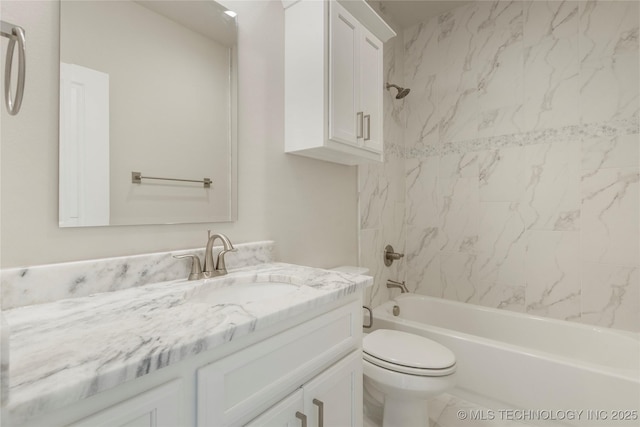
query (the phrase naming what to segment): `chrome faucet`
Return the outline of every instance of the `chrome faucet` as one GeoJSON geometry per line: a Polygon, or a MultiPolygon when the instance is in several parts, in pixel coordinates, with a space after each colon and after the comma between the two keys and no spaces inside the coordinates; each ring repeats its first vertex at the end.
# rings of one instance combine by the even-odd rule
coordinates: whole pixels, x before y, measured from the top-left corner
{"type": "Polygon", "coordinates": [[[236,251],[228,238],[223,234],[211,234],[210,229],[208,232],[208,239],[205,252],[203,274],[205,278],[213,277],[227,274],[224,256],[227,252],[236,251]],[[213,244],[218,238],[223,242],[223,250],[219,252],[216,263],[214,264],[212,252],[213,244]]]}
{"type": "Polygon", "coordinates": [[[392,288],[399,288],[401,291],[401,293],[409,293],[409,291],[405,284],[405,282],[399,282],[389,279],[387,282],[387,288],[391,289],[392,288]]]}
{"type": "Polygon", "coordinates": [[[211,234],[210,229],[208,232],[208,239],[205,252],[204,263],[204,270],[201,266],[199,256],[194,254],[174,255],[174,258],[188,258],[192,259],[191,271],[188,277],[188,280],[198,280],[227,274],[224,256],[227,252],[236,251],[228,238],[223,234],[211,234]],[[223,250],[219,252],[217,259],[217,263],[214,263],[212,253],[213,244],[218,237],[223,242],[223,250]]]}

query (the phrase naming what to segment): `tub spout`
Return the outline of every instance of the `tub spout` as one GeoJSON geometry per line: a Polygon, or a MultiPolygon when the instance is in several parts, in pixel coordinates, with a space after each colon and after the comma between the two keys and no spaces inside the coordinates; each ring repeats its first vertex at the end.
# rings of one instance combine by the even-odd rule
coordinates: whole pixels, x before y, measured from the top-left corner
{"type": "Polygon", "coordinates": [[[399,288],[401,291],[401,293],[409,293],[409,291],[406,286],[404,281],[400,282],[389,279],[387,282],[387,288],[391,289],[392,288],[399,288]]]}

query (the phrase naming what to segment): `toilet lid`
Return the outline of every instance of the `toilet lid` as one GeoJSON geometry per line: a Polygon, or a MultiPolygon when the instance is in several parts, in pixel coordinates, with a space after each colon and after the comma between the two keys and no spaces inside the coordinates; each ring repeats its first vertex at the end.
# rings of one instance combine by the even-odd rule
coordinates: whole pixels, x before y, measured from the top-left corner
{"type": "Polygon", "coordinates": [[[446,369],[455,365],[455,355],[447,348],[436,342],[421,336],[400,331],[380,329],[366,335],[363,340],[363,352],[388,364],[399,365],[404,367],[431,370],[446,369]]]}

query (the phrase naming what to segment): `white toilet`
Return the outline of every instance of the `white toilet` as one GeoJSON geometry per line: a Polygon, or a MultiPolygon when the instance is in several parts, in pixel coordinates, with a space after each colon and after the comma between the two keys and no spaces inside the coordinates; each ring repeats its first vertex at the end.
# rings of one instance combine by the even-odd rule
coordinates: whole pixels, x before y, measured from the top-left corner
{"type": "Polygon", "coordinates": [[[365,335],[363,341],[363,359],[365,406],[382,406],[382,427],[428,427],[427,400],[453,387],[455,383],[454,375],[456,368],[455,355],[447,348],[424,337],[400,331],[380,329],[365,335]]]}
{"type": "MultiPolygon", "coordinates": [[[[400,331],[381,329],[364,335],[363,342],[363,362],[365,411],[377,419],[381,419],[383,427],[429,427],[427,400],[452,388],[455,384],[454,374],[456,370],[455,355],[445,346],[424,337],[400,331]]],[[[343,266],[332,269],[336,271],[363,275],[368,273],[368,269],[362,267],[343,266]]]]}

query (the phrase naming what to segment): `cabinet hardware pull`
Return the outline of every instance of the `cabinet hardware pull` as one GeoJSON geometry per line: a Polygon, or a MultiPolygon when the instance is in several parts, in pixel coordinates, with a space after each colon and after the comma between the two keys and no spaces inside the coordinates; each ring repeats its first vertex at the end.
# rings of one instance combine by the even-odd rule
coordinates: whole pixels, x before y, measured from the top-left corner
{"type": "Polygon", "coordinates": [[[366,137],[363,139],[366,141],[370,140],[370,115],[364,115],[364,121],[365,119],[367,123],[366,128],[366,137]]]}
{"type": "Polygon", "coordinates": [[[296,417],[297,418],[301,420],[301,423],[302,427],[307,427],[307,416],[299,411],[297,411],[295,415],[296,417]]]}
{"type": "Polygon", "coordinates": [[[313,398],[312,403],[318,406],[318,413],[319,411],[318,420],[318,427],[323,427],[324,421],[323,422],[324,414],[324,408],[323,410],[324,403],[318,399],[313,398]]]}
{"type": "Polygon", "coordinates": [[[358,112],[357,115],[357,122],[358,120],[357,129],[357,133],[356,137],[358,138],[362,138],[363,136],[363,112],[358,112]]]}

